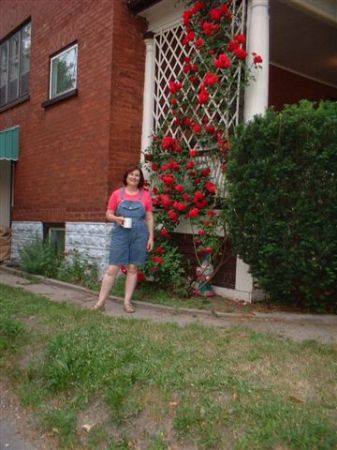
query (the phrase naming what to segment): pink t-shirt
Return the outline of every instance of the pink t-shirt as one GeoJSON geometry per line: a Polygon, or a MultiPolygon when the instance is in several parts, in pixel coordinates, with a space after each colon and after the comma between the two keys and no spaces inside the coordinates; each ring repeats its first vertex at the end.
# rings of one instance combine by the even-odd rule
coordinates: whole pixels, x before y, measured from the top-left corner
{"type": "MultiPolygon", "coordinates": [[[[113,192],[109,199],[108,204],[108,209],[116,211],[121,201],[121,195],[123,188],[120,188],[113,192]]],[[[146,212],[150,212],[153,210],[152,201],[149,191],[145,190],[141,190],[141,198],[140,200],[143,205],[146,212]]],[[[135,194],[129,194],[124,190],[124,200],[133,201],[139,201],[140,192],[138,192],[135,194]]]]}

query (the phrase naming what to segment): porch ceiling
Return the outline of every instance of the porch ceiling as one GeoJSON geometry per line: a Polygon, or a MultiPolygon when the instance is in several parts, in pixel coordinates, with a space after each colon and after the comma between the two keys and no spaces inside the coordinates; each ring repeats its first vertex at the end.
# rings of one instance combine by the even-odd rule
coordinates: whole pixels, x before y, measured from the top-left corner
{"type": "Polygon", "coordinates": [[[288,0],[272,0],[270,3],[270,58],[271,62],[294,71],[329,84],[337,86],[337,7],[336,10],[336,18],[335,22],[326,20],[294,3],[288,0]]]}

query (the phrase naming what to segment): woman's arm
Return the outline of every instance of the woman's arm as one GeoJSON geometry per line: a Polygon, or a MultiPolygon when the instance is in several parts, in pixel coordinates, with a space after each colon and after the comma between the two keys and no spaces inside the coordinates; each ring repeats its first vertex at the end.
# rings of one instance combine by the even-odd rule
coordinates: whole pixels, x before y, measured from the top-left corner
{"type": "Polygon", "coordinates": [[[115,215],[115,210],[109,209],[107,209],[106,214],[106,219],[111,222],[114,222],[120,225],[123,225],[124,221],[124,217],[119,216],[115,215]]]}
{"type": "Polygon", "coordinates": [[[149,233],[149,237],[147,245],[147,250],[150,251],[153,249],[154,243],[154,221],[153,212],[151,211],[147,211],[146,214],[146,221],[149,233]]]}

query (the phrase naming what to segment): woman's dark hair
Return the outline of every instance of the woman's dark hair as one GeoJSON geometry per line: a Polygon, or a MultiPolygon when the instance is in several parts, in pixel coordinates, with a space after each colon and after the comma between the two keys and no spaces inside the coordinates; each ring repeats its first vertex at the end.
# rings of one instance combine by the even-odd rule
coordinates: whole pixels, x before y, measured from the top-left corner
{"type": "Polygon", "coordinates": [[[138,188],[140,188],[140,189],[144,187],[145,181],[144,176],[142,170],[139,166],[135,164],[136,165],[129,166],[122,178],[122,181],[125,186],[127,185],[127,178],[129,174],[135,170],[138,170],[140,174],[140,180],[139,178],[138,188]]]}

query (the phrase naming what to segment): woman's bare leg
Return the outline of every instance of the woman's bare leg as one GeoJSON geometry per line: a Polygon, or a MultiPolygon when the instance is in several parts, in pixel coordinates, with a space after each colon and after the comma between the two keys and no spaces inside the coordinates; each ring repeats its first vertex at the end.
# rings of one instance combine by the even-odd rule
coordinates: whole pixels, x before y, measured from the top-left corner
{"type": "Polygon", "coordinates": [[[126,312],[134,312],[134,309],[131,304],[131,299],[134,291],[137,284],[137,275],[138,271],[137,266],[133,264],[129,264],[127,267],[127,274],[125,284],[125,285],[124,308],[126,312]]]}
{"type": "Polygon", "coordinates": [[[94,307],[96,309],[104,309],[104,305],[107,298],[113,286],[114,286],[115,280],[119,270],[119,266],[111,265],[109,265],[107,270],[104,275],[102,282],[100,291],[99,296],[97,302],[94,307]]]}

